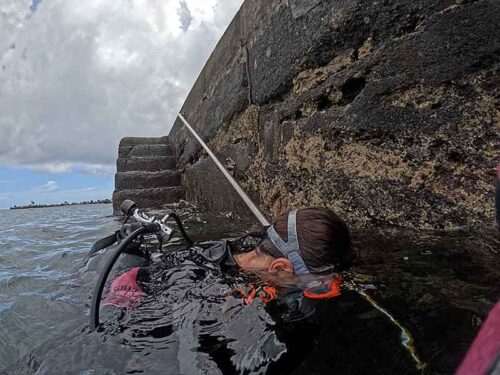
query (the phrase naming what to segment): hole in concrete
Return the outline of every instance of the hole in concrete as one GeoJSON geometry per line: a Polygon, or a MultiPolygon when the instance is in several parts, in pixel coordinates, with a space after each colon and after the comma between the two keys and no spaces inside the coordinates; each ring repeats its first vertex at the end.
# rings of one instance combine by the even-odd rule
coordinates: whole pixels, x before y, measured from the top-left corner
{"type": "Polygon", "coordinates": [[[342,86],[341,90],[343,95],[343,99],[346,104],[353,102],[355,98],[356,98],[366,85],[366,80],[363,76],[359,78],[351,78],[342,86]]]}
{"type": "Polygon", "coordinates": [[[449,152],[447,156],[449,161],[457,163],[458,162],[462,161],[464,159],[464,155],[459,151],[457,150],[453,150],[449,152]]]}
{"type": "Polygon", "coordinates": [[[402,35],[409,34],[415,32],[416,29],[420,23],[420,18],[415,16],[411,17],[409,17],[403,21],[400,25],[399,30],[399,34],[402,35]]]}
{"type": "Polygon", "coordinates": [[[320,95],[316,100],[317,109],[318,111],[322,111],[327,109],[331,107],[333,103],[332,102],[328,97],[327,95],[320,95]]]}
{"type": "Polygon", "coordinates": [[[311,115],[316,112],[324,111],[330,108],[334,104],[325,93],[313,99],[315,100],[306,103],[295,112],[296,119],[300,118],[307,117],[311,115]]]}

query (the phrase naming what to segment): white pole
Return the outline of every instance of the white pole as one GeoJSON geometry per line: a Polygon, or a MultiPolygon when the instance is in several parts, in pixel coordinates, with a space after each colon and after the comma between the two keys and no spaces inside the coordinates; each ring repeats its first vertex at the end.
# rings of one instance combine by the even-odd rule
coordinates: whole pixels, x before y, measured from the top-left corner
{"type": "Polygon", "coordinates": [[[271,224],[267,219],[239,185],[233,177],[229,173],[212,152],[205,143],[198,135],[195,131],[189,124],[180,112],[178,117],[193,135],[205,150],[230,183],[240,196],[246,204],[262,225],[267,226],[271,224]]]}

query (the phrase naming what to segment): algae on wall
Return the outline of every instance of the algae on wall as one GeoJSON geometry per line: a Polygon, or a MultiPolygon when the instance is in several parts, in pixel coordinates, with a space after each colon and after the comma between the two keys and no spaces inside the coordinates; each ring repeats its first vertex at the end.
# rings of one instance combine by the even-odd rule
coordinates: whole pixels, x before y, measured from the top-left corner
{"type": "MultiPolygon", "coordinates": [[[[330,207],[354,225],[384,224],[423,228],[447,228],[472,225],[492,225],[494,221],[494,191],[495,167],[498,162],[500,117],[499,102],[500,3],[493,0],[465,1],[334,1],[276,0],[261,2],[247,0],[214,51],[183,107],[187,119],[232,168],[235,176],[264,209],[274,215],[287,208],[315,205],[330,207]]],[[[184,171],[183,181],[189,199],[210,210],[248,213],[240,200],[211,166],[196,143],[177,121],[170,135],[184,171]]]]}

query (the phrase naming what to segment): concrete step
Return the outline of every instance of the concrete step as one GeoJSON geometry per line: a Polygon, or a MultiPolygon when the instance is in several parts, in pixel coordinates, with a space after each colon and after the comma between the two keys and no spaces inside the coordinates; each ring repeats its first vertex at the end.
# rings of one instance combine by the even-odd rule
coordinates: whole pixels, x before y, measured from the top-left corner
{"type": "Polygon", "coordinates": [[[167,144],[169,143],[167,135],[163,137],[126,137],[122,138],[120,142],[120,146],[128,146],[141,145],[162,144],[167,144]]]}
{"type": "Polygon", "coordinates": [[[113,209],[115,214],[119,213],[119,205],[126,199],[130,199],[137,203],[139,208],[159,208],[165,204],[178,202],[182,199],[185,199],[185,190],[181,187],[166,187],[162,188],[138,189],[132,189],[117,191],[113,192],[113,209]]]}
{"type": "Polygon", "coordinates": [[[172,156],[163,156],[159,157],[158,156],[154,157],[139,157],[117,158],[117,172],[138,171],[155,171],[170,170],[174,170],[176,166],[176,158],[172,156]]]}
{"type": "Polygon", "coordinates": [[[120,146],[118,152],[119,157],[131,157],[138,156],[142,157],[149,156],[169,156],[173,155],[172,150],[170,146],[166,144],[146,144],[144,145],[120,146]]]}
{"type": "Polygon", "coordinates": [[[154,171],[150,172],[146,171],[139,171],[119,172],[115,174],[115,190],[136,189],[159,188],[164,187],[181,186],[181,175],[179,172],[166,170],[167,171],[154,171]]]}

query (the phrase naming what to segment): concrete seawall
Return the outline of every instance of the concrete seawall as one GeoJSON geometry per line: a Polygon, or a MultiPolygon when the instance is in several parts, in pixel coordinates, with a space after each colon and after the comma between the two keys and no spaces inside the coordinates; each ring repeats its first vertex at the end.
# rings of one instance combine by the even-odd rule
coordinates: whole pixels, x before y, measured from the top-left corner
{"type": "Polygon", "coordinates": [[[115,176],[115,190],[113,194],[113,210],[114,214],[120,214],[120,205],[126,198],[135,201],[140,208],[159,208],[166,204],[177,202],[185,197],[185,192],[181,185],[181,175],[176,169],[176,159],[171,146],[167,137],[150,138],[144,137],[126,137],[121,140],[118,150],[117,169],[115,176]]]}
{"type": "MultiPolygon", "coordinates": [[[[500,4],[497,0],[397,1],[246,0],[207,63],[182,108],[187,119],[232,170],[236,178],[271,216],[286,208],[314,205],[331,207],[353,225],[397,225],[419,228],[443,228],[494,224],[494,193],[495,167],[498,162],[500,119],[499,108],[500,4]]],[[[188,199],[206,209],[250,214],[178,119],[169,135],[188,199]]]]}

